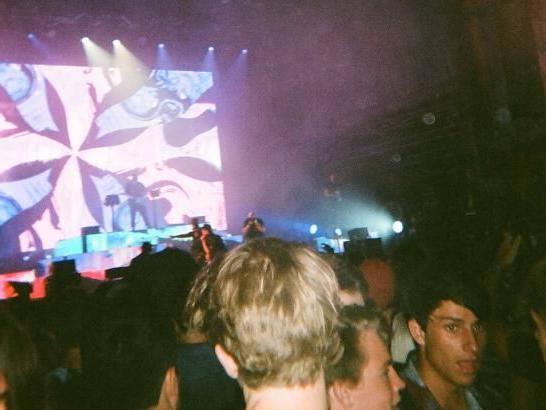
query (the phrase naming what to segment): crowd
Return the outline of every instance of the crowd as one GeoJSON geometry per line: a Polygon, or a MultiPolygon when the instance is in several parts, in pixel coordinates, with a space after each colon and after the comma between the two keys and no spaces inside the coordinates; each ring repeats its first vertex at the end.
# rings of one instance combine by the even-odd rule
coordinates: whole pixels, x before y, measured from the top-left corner
{"type": "Polygon", "coordinates": [[[379,241],[367,241],[351,247],[363,252],[343,255],[316,252],[307,245],[264,236],[263,222],[251,214],[245,223],[248,240],[228,252],[208,225],[201,229],[197,223],[187,236],[195,240],[191,253],[170,247],[155,253],[147,244],[121,277],[90,288],[74,269],[57,267],[48,279],[46,299],[30,301],[25,293],[1,303],[0,316],[0,408],[15,409],[342,409],[541,409],[544,405],[546,346],[546,254],[542,238],[504,232],[488,253],[479,254],[480,261],[448,242],[432,243],[410,236],[385,253],[379,241]]]}

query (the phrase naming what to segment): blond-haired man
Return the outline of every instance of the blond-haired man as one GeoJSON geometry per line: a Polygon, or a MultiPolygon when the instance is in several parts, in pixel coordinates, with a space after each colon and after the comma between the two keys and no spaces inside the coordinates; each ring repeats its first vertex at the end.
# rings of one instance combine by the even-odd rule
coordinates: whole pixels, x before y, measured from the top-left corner
{"type": "Polygon", "coordinates": [[[217,356],[229,376],[237,379],[243,388],[247,409],[327,409],[327,395],[324,378],[324,369],[339,357],[341,350],[336,328],[338,315],[337,282],[331,267],[314,252],[304,246],[285,242],[278,239],[269,238],[250,241],[229,253],[221,263],[213,267],[209,304],[214,313],[212,323],[206,326],[217,356]]]}

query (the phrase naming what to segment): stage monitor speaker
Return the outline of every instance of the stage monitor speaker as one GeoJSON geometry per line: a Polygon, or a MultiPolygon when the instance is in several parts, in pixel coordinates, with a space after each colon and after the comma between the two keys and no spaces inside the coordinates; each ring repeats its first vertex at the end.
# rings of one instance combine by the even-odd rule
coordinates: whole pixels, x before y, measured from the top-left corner
{"type": "Polygon", "coordinates": [[[350,240],[353,241],[364,240],[368,238],[369,237],[368,228],[364,227],[360,227],[362,228],[355,228],[348,231],[348,235],[350,240]]]}

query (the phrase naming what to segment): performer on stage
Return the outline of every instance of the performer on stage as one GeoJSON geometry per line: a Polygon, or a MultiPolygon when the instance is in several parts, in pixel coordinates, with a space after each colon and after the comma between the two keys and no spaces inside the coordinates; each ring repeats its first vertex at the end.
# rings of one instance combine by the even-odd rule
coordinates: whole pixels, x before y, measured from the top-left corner
{"type": "Polygon", "coordinates": [[[197,218],[192,218],[191,222],[192,224],[192,231],[182,234],[169,236],[172,238],[192,238],[192,243],[190,248],[190,252],[199,265],[205,265],[205,255],[202,244],[201,239],[201,229],[197,218]]]}
{"type": "Polygon", "coordinates": [[[250,212],[245,220],[243,224],[243,234],[245,242],[249,240],[254,238],[263,237],[265,233],[265,227],[264,223],[262,219],[257,217],[254,212],[250,212]]]}
{"type": "Polygon", "coordinates": [[[136,213],[138,212],[141,216],[146,227],[146,229],[150,227],[146,206],[146,189],[144,185],[138,180],[138,176],[134,173],[130,178],[129,182],[125,185],[125,192],[128,197],[128,203],[130,211],[131,225],[131,229],[135,231],[136,219],[136,213]]]}
{"type": "Polygon", "coordinates": [[[205,257],[205,263],[211,263],[214,259],[227,250],[225,245],[222,239],[219,235],[213,233],[211,226],[205,223],[201,229],[201,241],[205,257]]]}

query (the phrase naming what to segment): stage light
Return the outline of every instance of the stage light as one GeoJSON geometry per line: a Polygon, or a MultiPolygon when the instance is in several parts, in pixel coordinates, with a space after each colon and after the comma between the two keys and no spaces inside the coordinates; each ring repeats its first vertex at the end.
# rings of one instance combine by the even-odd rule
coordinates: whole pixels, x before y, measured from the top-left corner
{"type": "Polygon", "coordinates": [[[85,44],[90,42],[90,41],[89,37],[85,37],[87,36],[81,38],[81,42],[85,44]]]}
{"type": "Polygon", "coordinates": [[[209,52],[211,52],[215,50],[216,49],[212,46],[209,46],[208,49],[209,52]]]}
{"type": "Polygon", "coordinates": [[[339,228],[335,228],[334,233],[336,234],[334,235],[341,236],[342,234],[342,230],[339,228]]]}
{"type": "Polygon", "coordinates": [[[35,37],[35,34],[31,33],[28,33],[27,36],[28,39],[35,39],[36,35],[35,37]]]}
{"type": "Polygon", "coordinates": [[[312,235],[315,235],[318,231],[318,226],[316,224],[312,224],[309,229],[309,233],[312,235]]]}
{"type": "Polygon", "coordinates": [[[165,48],[165,44],[163,43],[159,43],[158,46],[158,48],[165,48]]]}
{"type": "Polygon", "coordinates": [[[121,41],[118,39],[116,39],[112,41],[112,43],[114,46],[118,46],[121,45],[121,41]]]}
{"type": "Polygon", "coordinates": [[[247,54],[248,53],[248,49],[243,49],[242,52],[242,54],[247,54]]]}
{"type": "Polygon", "coordinates": [[[397,220],[392,225],[392,230],[397,234],[401,233],[403,231],[404,227],[402,222],[397,220]]]}

